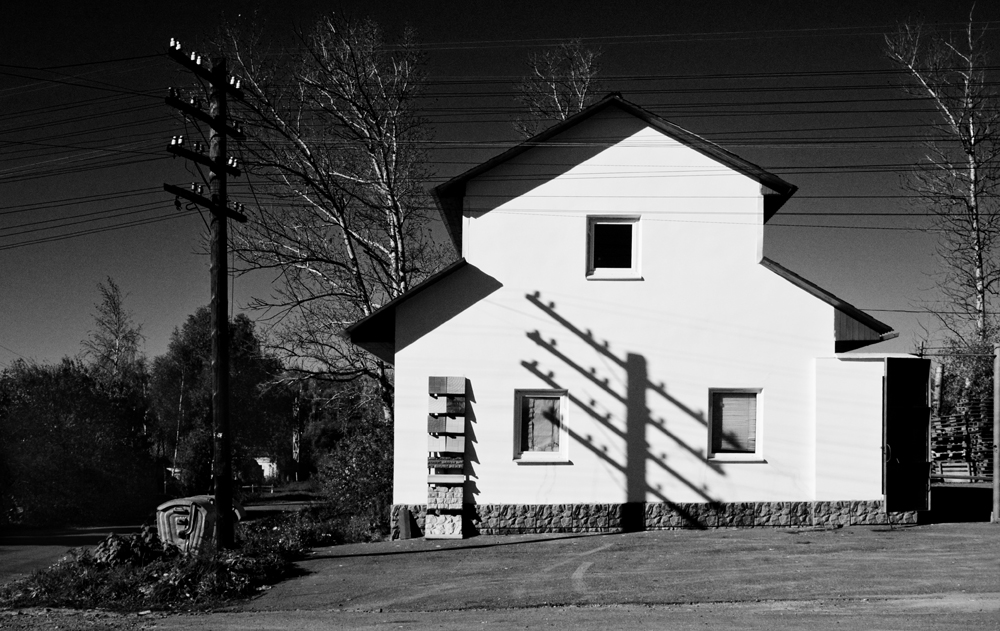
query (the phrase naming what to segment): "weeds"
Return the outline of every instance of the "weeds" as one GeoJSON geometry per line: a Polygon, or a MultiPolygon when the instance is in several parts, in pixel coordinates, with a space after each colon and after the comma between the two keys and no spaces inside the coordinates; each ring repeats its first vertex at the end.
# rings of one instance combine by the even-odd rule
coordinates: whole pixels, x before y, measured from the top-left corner
{"type": "Polygon", "coordinates": [[[140,533],[125,536],[111,535],[92,550],[75,549],[56,564],[22,580],[0,587],[0,608],[39,606],[89,609],[94,608],[118,611],[208,609],[251,597],[269,585],[294,575],[294,561],[303,558],[312,547],[378,539],[380,534],[372,531],[366,522],[355,517],[333,514],[327,509],[315,509],[238,525],[236,550],[183,555],[175,548],[161,544],[154,528],[146,525],[140,533]]]}

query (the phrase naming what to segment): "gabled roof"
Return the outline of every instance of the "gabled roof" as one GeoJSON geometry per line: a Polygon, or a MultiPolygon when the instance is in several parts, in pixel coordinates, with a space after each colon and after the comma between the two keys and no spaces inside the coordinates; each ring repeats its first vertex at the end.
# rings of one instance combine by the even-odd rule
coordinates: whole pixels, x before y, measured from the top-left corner
{"type": "Polygon", "coordinates": [[[835,308],[835,352],[842,353],[899,336],[891,327],[880,321],[774,261],[763,257],[759,264],[835,308]]]}
{"type": "Polygon", "coordinates": [[[432,192],[441,212],[443,221],[457,251],[461,254],[463,200],[468,181],[525,152],[544,143],[551,138],[610,108],[616,108],[639,119],[665,135],[759,182],[764,196],[764,218],[765,224],[795,192],[797,187],[709,141],[659,117],[652,113],[622,98],[620,94],[613,93],[564,121],[557,124],[485,162],[434,188],[432,192]]]}
{"type": "MultiPolygon", "coordinates": [[[[724,149],[625,100],[619,94],[612,94],[577,114],[482,164],[434,188],[433,193],[440,208],[445,225],[457,250],[461,253],[463,201],[467,182],[609,108],[617,108],[637,118],[671,138],[761,183],[764,200],[764,221],[768,221],[794,193],[797,187],[724,149]]],[[[835,349],[838,354],[897,336],[892,328],[770,259],[763,258],[760,262],[764,267],[835,308],[835,349]]],[[[464,258],[444,268],[407,292],[387,303],[371,314],[347,328],[345,333],[352,343],[393,364],[395,349],[395,320],[397,307],[468,265],[464,258]]]]}

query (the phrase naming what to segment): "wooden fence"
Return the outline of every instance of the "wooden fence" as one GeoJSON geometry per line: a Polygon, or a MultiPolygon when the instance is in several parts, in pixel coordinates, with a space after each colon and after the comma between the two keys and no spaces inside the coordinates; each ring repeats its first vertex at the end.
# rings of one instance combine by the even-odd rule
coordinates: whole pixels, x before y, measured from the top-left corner
{"type": "Polygon", "coordinates": [[[949,482],[963,482],[988,481],[992,479],[993,415],[993,402],[991,398],[978,401],[968,401],[955,406],[949,414],[932,416],[931,423],[932,478],[949,482]]]}

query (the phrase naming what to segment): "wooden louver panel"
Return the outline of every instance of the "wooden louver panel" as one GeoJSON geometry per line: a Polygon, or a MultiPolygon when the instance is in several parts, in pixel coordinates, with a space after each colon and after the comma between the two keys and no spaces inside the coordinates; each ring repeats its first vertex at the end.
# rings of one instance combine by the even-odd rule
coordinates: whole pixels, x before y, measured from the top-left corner
{"type": "Polygon", "coordinates": [[[465,447],[466,381],[464,377],[432,377],[428,381],[428,497],[424,532],[426,538],[463,538],[463,525],[465,447]]]}

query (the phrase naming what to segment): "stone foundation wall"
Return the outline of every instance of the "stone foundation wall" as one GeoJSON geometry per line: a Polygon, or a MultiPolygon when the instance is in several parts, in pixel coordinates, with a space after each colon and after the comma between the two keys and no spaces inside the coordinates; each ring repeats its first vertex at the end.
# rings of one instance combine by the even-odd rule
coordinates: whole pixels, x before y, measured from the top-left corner
{"type": "MultiPolygon", "coordinates": [[[[799,527],[904,524],[917,524],[917,512],[885,513],[883,500],[867,501],[700,503],[557,504],[553,505],[481,505],[465,504],[463,513],[465,535],[480,534],[556,533],[563,532],[611,532],[689,528],[695,529],[737,527],[799,527]]],[[[427,522],[427,505],[393,505],[392,510],[393,538],[398,538],[399,508],[407,508],[410,512],[412,536],[422,536],[427,522]]],[[[434,522],[434,511],[432,507],[430,521],[434,522]]]]}

